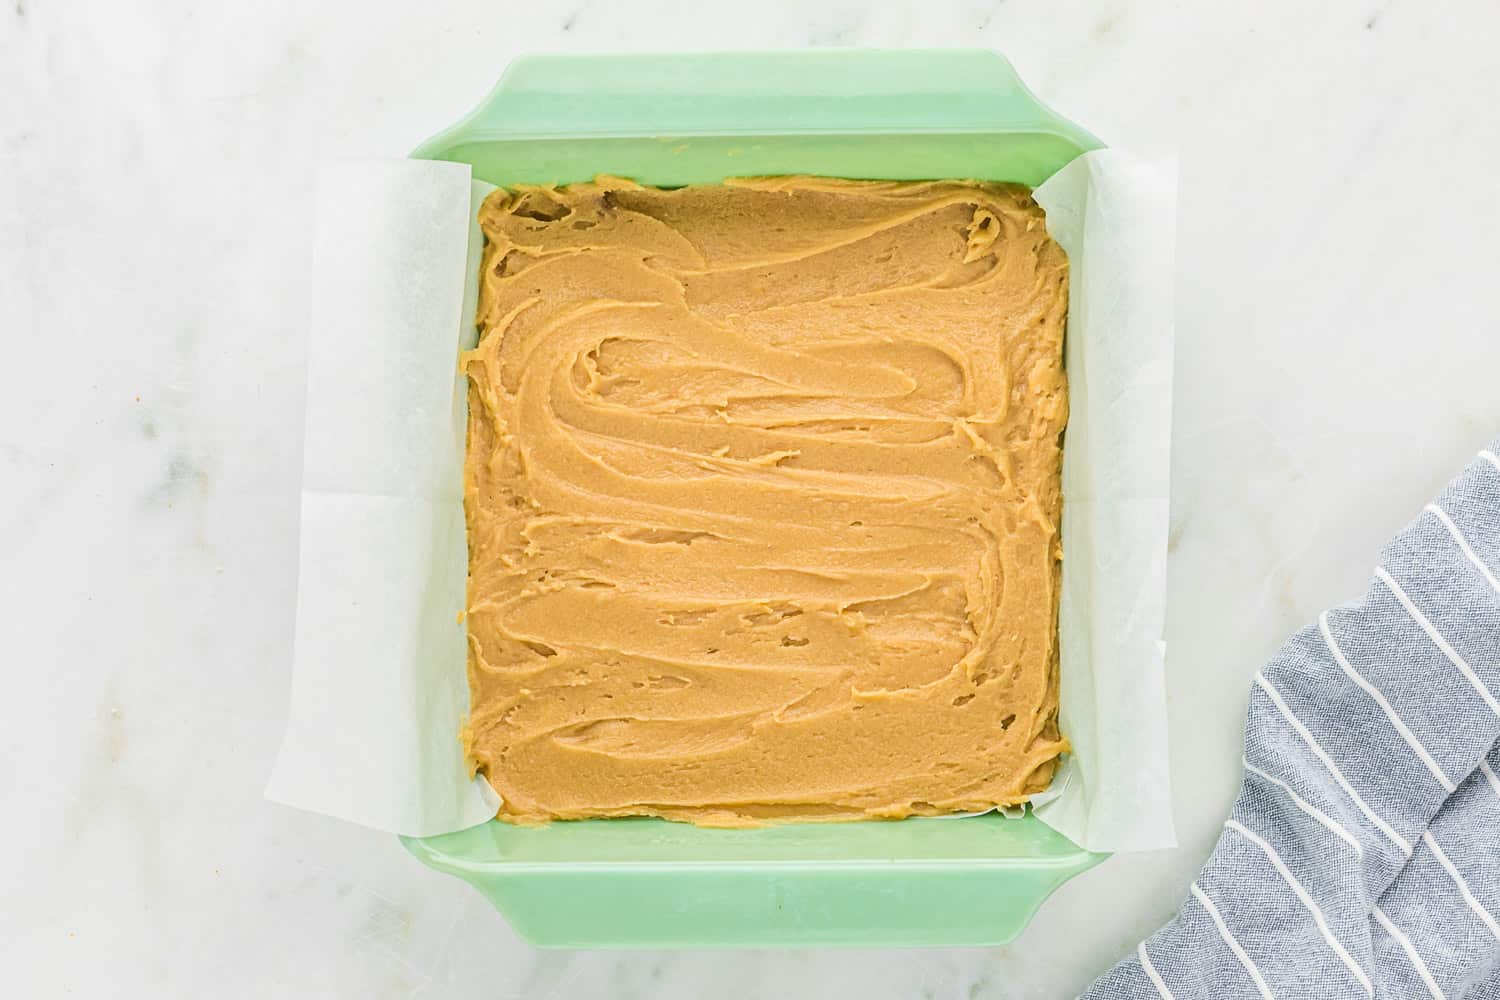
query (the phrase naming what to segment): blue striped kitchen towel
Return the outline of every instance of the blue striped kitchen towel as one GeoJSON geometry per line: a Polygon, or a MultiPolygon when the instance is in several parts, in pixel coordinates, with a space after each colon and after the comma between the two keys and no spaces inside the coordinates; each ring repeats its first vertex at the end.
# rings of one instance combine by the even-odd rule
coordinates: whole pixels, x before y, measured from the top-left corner
{"type": "Polygon", "coordinates": [[[1500,445],[1499,441],[1480,456],[1386,548],[1362,600],[1327,612],[1291,639],[1255,677],[1246,729],[1243,784],[1225,830],[1177,915],[1085,992],[1086,1000],[1123,998],[1286,997],[1500,998],[1500,637],[1500,445]]]}

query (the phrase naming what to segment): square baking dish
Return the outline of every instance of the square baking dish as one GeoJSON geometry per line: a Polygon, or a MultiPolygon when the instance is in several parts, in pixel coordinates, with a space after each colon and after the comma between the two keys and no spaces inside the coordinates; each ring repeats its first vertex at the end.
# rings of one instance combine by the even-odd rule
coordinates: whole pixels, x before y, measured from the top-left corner
{"type": "MultiPolygon", "coordinates": [[[[609,173],[658,187],[717,182],[728,176],[810,174],[863,179],[975,179],[1039,185],[1075,157],[1102,144],[1030,95],[1003,56],[987,51],[845,51],[526,57],[513,62],[480,107],[418,148],[412,157],[468,163],[475,178],[494,184],[578,182],[609,173]]],[[[996,945],[1011,941],[1055,887],[1106,857],[1085,851],[1029,814],[1016,820],[999,816],[784,825],[745,830],[705,829],[653,819],[585,820],[524,829],[494,821],[444,836],[402,839],[414,856],[479,888],[525,940],[542,947],[743,947],[996,945]]]]}

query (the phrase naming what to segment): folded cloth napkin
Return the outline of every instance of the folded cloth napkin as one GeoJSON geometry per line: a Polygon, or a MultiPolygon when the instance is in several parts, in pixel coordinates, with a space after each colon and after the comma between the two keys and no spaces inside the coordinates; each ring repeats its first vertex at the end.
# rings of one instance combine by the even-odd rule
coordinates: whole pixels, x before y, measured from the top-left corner
{"type": "Polygon", "coordinates": [[[1500,628],[1500,446],[1499,442],[1480,456],[1386,548],[1363,600],[1324,613],[1290,640],[1254,679],[1246,730],[1243,785],[1226,828],[1177,915],[1085,992],[1086,1000],[1129,997],[1301,997],[1500,998],[1500,628]]]}

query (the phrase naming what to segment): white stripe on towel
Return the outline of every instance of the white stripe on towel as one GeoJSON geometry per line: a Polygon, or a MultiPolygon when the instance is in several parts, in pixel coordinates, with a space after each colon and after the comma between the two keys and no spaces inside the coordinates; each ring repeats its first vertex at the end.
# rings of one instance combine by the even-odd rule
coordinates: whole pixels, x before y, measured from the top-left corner
{"type": "Polygon", "coordinates": [[[1500,777],[1485,759],[1481,759],[1479,766],[1497,796],[1500,796],[1500,777]]]}
{"type": "Polygon", "coordinates": [[[1269,843],[1237,821],[1231,819],[1224,824],[1259,847],[1308,910],[1319,930],[1333,951],[1348,968],[1368,994],[1373,994],[1373,987],[1369,978],[1329,928],[1324,914],[1269,843]]]}
{"type": "Polygon", "coordinates": [[[1363,854],[1363,848],[1356,838],[1332,818],[1303,799],[1288,784],[1272,775],[1248,763],[1248,760],[1242,757],[1242,762],[1246,770],[1283,789],[1297,806],[1351,846],[1358,856],[1363,854]]]}
{"type": "Polygon", "coordinates": [[[1487,449],[1479,451],[1479,457],[1485,459],[1500,472],[1500,457],[1487,449]]]}
{"type": "Polygon", "coordinates": [[[1141,941],[1137,947],[1137,954],[1143,970],[1158,992],[1162,1000],[1174,1000],[1173,996],[1151,961],[1145,946],[1145,941],[1141,941]]]}
{"type": "Polygon", "coordinates": [[[1275,1000],[1259,970],[1231,933],[1217,908],[1195,881],[1190,887],[1191,892],[1199,901],[1216,925],[1222,939],[1239,960],[1258,988],[1262,996],[1268,1000],[1275,1000]]]}
{"type": "Polygon", "coordinates": [[[1500,925],[1473,895],[1458,869],[1442,850],[1429,831],[1424,831],[1422,835],[1423,841],[1455,882],[1462,896],[1473,912],[1484,922],[1496,939],[1500,941],[1500,925]]]}
{"type": "Polygon", "coordinates": [[[1475,553],[1457,526],[1443,509],[1435,503],[1428,503],[1425,508],[1436,516],[1448,531],[1464,554],[1496,591],[1500,591],[1500,582],[1483,561],[1475,553]]]}
{"type": "Polygon", "coordinates": [[[1468,664],[1438,632],[1386,570],[1382,567],[1377,567],[1375,573],[1386,585],[1415,621],[1438,647],[1455,667],[1459,669],[1494,713],[1500,717],[1500,704],[1468,664]]]}
{"type": "Polygon", "coordinates": [[[1255,677],[1255,682],[1265,690],[1282,715],[1324,765],[1363,814],[1402,851],[1404,857],[1410,857],[1413,846],[1375,813],[1347,780],[1337,766],[1316,741],[1306,727],[1292,713],[1277,690],[1273,687],[1263,674],[1259,673],[1255,677]]]}
{"type": "Polygon", "coordinates": [[[1371,697],[1381,708],[1394,728],[1427,768],[1445,791],[1451,795],[1456,790],[1456,785],[1447,776],[1410,729],[1399,717],[1384,695],[1364,677],[1354,670],[1332,635],[1328,622],[1328,615],[1326,611],[1319,616],[1318,624],[1326,644],[1344,673],[1371,697]]]}
{"type": "Polygon", "coordinates": [[[1408,936],[1395,925],[1379,906],[1374,906],[1372,913],[1381,925],[1401,946],[1434,1000],[1446,1000],[1446,996],[1437,985],[1425,963],[1415,949],[1408,936]]]}

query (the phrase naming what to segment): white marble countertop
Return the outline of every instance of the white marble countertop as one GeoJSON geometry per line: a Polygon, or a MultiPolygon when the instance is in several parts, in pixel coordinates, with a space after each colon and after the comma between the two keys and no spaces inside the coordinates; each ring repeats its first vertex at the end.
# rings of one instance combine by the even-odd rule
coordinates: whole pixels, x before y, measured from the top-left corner
{"type": "Polygon", "coordinates": [[[1491,311],[1497,261],[1500,64],[1492,53],[1500,9],[1486,2],[1168,3],[930,0],[912,5],[768,0],[746,7],[546,0],[521,5],[252,2],[71,3],[11,0],[0,11],[0,632],[8,685],[0,706],[3,873],[0,884],[0,969],[16,995],[454,997],[1058,997],[1072,994],[1175,909],[1214,839],[1237,785],[1241,724],[1251,673],[1290,631],[1362,588],[1377,549],[1500,425],[1500,328],[1491,311]],[[519,942],[477,893],[408,859],[396,840],[262,801],[287,699],[309,257],[265,249],[309,236],[315,163],[340,154],[400,155],[474,104],[513,55],[533,49],[785,47],[809,45],[983,45],[1004,50],[1043,99],[1116,145],[1181,155],[1181,219],[1168,666],[1180,849],[1113,859],[1062,888],[1015,945],[993,950],[803,953],[540,953],[519,942]]]}

